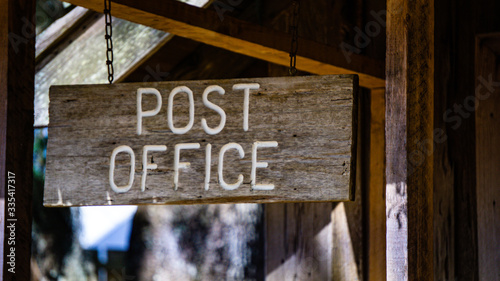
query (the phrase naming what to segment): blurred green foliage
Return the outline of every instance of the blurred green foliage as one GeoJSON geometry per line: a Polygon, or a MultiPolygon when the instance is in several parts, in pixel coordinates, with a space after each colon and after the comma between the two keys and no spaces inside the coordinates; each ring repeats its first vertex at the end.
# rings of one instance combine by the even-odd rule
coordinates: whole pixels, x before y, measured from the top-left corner
{"type": "Polygon", "coordinates": [[[47,146],[47,128],[41,129],[34,129],[34,138],[33,161],[33,176],[39,180],[43,181],[45,173],[46,150],[47,146]]]}

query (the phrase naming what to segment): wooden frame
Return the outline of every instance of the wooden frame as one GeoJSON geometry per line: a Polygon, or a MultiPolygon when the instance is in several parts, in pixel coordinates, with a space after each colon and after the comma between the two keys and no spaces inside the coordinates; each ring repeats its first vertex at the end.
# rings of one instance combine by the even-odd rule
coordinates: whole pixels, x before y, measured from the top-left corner
{"type": "MultiPolygon", "coordinates": [[[[434,155],[426,156],[420,164],[415,166],[413,158],[426,151],[422,149],[422,141],[434,138],[433,126],[435,122],[433,114],[439,111],[434,109],[434,49],[428,46],[434,46],[434,2],[422,0],[414,2],[388,0],[387,86],[386,157],[388,232],[389,237],[387,241],[388,255],[387,272],[390,280],[426,280],[434,276],[433,247],[435,231],[432,218],[437,217],[434,208],[434,192],[432,188],[440,176],[449,178],[450,174],[441,173],[440,169],[450,168],[449,162],[443,163],[443,167],[433,167],[438,161],[434,155]],[[403,253],[402,257],[393,254],[403,253]]],[[[30,108],[32,101],[31,88],[26,88],[26,81],[32,82],[31,65],[34,54],[32,38],[23,47],[20,53],[14,56],[13,49],[8,43],[8,32],[22,32],[23,23],[19,19],[20,13],[32,18],[34,5],[25,1],[3,1],[0,20],[2,24],[1,41],[1,60],[0,123],[0,175],[4,188],[6,171],[10,169],[25,170],[31,168],[30,140],[25,137],[32,134],[30,108]],[[15,145],[7,139],[26,140],[15,145]],[[10,87],[21,90],[15,94],[9,91],[10,87]],[[24,73],[18,69],[22,64],[24,73]],[[24,150],[19,149],[18,144],[22,145],[24,150]]],[[[119,0],[115,5],[115,15],[173,32],[202,42],[284,65],[288,64],[288,43],[281,45],[286,39],[273,41],[273,37],[287,38],[286,34],[263,28],[229,18],[221,24],[213,11],[201,12],[197,9],[169,1],[157,12],[145,1],[119,0]],[[208,34],[225,39],[220,41],[204,38],[204,34],[208,34]],[[191,23],[185,20],[187,14],[193,16],[191,23]],[[168,23],[158,24],[152,21],[161,19],[168,23]],[[149,22],[142,22],[149,17],[149,22]]],[[[385,85],[383,69],[377,62],[355,54],[351,64],[341,61],[342,55],[334,48],[306,40],[301,40],[298,65],[304,70],[316,73],[360,73],[362,85],[379,91],[385,85]]],[[[462,187],[476,178],[467,176],[465,183],[455,191],[459,203],[470,193],[462,187]]],[[[70,0],[100,11],[102,3],[97,1],[70,0]]],[[[25,204],[24,210],[29,219],[29,190],[26,188],[25,198],[20,200],[18,204],[25,204]]],[[[29,239],[28,223],[18,230],[18,237],[29,239]]],[[[456,228],[457,241],[465,235],[473,242],[474,234],[461,234],[462,226],[456,228]]],[[[16,185],[31,186],[29,177],[19,181],[16,185]]],[[[475,215],[475,205],[466,202],[469,214],[475,215]]],[[[476,165],[459,163],[460,170],[476,165]]],[[[465,254],[474,254],[474,245],[465,254]]],[[[19,266],[27,259],[20,255],[19,266]]],[[[375,240],[370,245],[370,251],[378,251],[373,248],[375,240]]],[[[445,178],[447,185],[454,179],[445,178]]],[[[474,279],[474,264],[470,276],[474,279]]],[[[380,228],[372,228],[380,235],[380,228]]],[[[460,146],[455,146],[452,151],[456,152],[460,146]]],[[[375,163],[373,169],[381,169],[375,163]]],[[[379,176],[376,182],[384,182],[379,176]]],[[[452,210],[455,203],[450,200],[452,210]]],[[[378,210],[380,206],[370,205],[378,210]]],[[[372,140],[380,146],[380,141],[372,140]]]]}
{"type": "Polygon", "coordinates": [[[367,218],[366,232],[368,236],[367,240],[367,257],[368,263],[366,264],[367,280],[386,280],[386,226],[385,181],[384,170],[385,172],[385,141],[384,137],[385,129],[385,89],[372,89],[370,92],[369,145],[369,167],[367,172],[368,176],[365,199],[367,201],[364,214],[367,218]]]}
{"type": "Polygon", "coordinates": [[[387,234],[387,280],[431,280],[433,276],[433,223],[432,219],[433,215],[433,149],[434,49],[429,46],[434,46],[434,0],[403,1],[387,0],[387,48],[386,67],[387,75],[386,98],[386,182],[387,234]]]}
{"type": "MultiPolygon", "coordinates": [[[[378,76],[383,76],[383,64],[377,62],[371,63],[370,60],[365,60],[366,58],[359,56],[354,54],[352,57],[354,61],[354,66],[361,68],[369,68],[375,65],[379,69],[378,76]],[[379,70],[382,69],[382,71],[379,70]]],[[[314,42],[308,45],[310,43],[306,40],[302,40],[306,43],[307,46],[320,46],[318,48],[321,52],[323,57],[327,57],[327,60],[332,61],[330,58],[332,56],[328,55],[329,50],[338,53],[332,57],[344,59],[338,52],[335,48],[331,48],[327,46],[321,46],[314,42]]],[[[310,68],[311,71],[316,73],[319,71],[325,71],[325,73],[331,73],[331,71],[341,71],[341,73],[352,73],[348,70],[340,69],[332,68],[328,66],[320,68],[310,68]],[[325,68],[326,70],[320,70],[325,68]]],[[[378,77],[375,84],[364,84],[365,86],[370,87],[378,87],[383,86],[384,80],[378,77]]],[[[288,45],[283,49],[285,49],[281,64],[288,64],[288,45]]],[[[361,208],[360,202],[355,202],[353,206],[346,208],[351,208],[353,211],[360,212],[361,208]]],[[[358,252],[361,251],[361,245],[356,245],[358,252]]],[[[351,218],[353,216],[354,212],[352,212],[351,218]]],[[[285,41],[289,41],[288,37],[285,41]]],[[[307,207],[313,207],[311,205],[307,207]]],[[[359,228],[358,231],[362,231],[359,228]]],[[[301,235],[298,232],[297,235],[301,235]]],[[[360,259],[359,255],[357,258],[360,259]]],[[[56,44],[57,46],[57,39],[56,44]]]]}

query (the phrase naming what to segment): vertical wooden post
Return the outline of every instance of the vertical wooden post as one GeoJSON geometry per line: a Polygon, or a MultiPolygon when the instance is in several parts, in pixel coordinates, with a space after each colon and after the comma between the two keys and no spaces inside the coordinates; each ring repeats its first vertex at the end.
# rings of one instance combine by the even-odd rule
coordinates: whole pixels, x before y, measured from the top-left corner
{"type": "Polygon", "coordinates": [[[434,0],[401,1],[387,0],[386,102],[386,182],[387,238],[387,280],[429,280],[433,278],[433,118],[434,78],[434,0]]]}
{"type": "Polygon", "coordinates": [[[6,203],[5,207],[13,207],[6,205],[14,200],[9,198],[15,197],[15,212],[11,217],[12,209],[0,208],[2,226],[5,231],[5,239],[0,242],[3,273],[3,280],[30,280],[31,226],[32,161],[33,149],[34,58],[35,54],[35,0],[0,0],[0,7],[0,192],[2,201],[6,203]],[[15,273],[11,273],[7,264],[11,260],[13,252],[15,253],[15,273]],[[9,179],[11,194],[7,192],[9,179]],[[5,226],[16,226],[9,228],[5,226]],[[11,174],[15,174],[15,179],[11,174]]]}
{"type": "Polygon", "coordinates": [[[367,221],[367,236],[368,253],[366,254],[367,262],[367,276],[366,280],[386,280],[386,243],[385,199],[384,176],[384,160],[385,142],[384,138],[385,134],[385,89],[372,89],[370,92],[370,119],[369,170],[369,174],[366,192],[367,201],[366,204],[368,205],[365,209],[367,221]]]}

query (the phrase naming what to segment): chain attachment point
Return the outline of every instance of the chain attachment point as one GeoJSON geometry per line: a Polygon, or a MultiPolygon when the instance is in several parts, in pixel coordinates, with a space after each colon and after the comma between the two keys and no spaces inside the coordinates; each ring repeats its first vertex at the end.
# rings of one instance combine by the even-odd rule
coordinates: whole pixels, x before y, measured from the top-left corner
{"type": "Polygon", "coordinates": [[[114,72],[113,61],[114,57],[113,53],[112,30],[111,4],[111,0],[104,0],[104,5],[105,25],[105,30],[106,34],[105,35],[107,51],[106,52],[106,59],[107,57],[106,63],[108,71],[108,80],[111,85],[114,79],[114,72]]]}

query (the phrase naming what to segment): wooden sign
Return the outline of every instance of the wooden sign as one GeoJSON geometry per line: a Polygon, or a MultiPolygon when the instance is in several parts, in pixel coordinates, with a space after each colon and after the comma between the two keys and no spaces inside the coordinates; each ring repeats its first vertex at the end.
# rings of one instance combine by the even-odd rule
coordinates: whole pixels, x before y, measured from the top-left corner
{"type": "Polygon", "coordinates": [[[99,85],[55,86],[50,89],[50,122],[48,140],[44,201],[45,206],[116,205],[133,204],[185,204],[208,203],[324,201],[343,201],[351,199],[355,175],[357,116],[357,76],[352,75],[321,76],[143,83],[99,85]]]}

